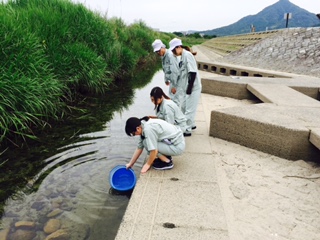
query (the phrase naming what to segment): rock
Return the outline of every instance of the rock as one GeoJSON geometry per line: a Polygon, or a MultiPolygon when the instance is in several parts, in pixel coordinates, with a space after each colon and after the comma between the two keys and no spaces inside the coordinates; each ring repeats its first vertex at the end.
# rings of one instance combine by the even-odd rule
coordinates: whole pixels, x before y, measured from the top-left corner
{"type": "Polygon", "coordinates": [[[34,202],[31,206],[31,208],[36,209],[38,211],[39,211],[44,208],[45,204],[45,202],[41,202],[38,201],[34,202]]]}
{"type": "Polygon", "coordinates": [[[36,225],[36,223],[31,221],[19,221],[15,223],[15,227],[18,228],[29,228],[27,229],[34,228],[36,225]]]}
{"type": "Polygon", "coordinates": [[[62,203],[60,207],[61,207],[62,210],[66,211],[70,211],[74,208],[70,205],[70,203],[65,202],[63,203],[62,203]]]}
{"type": "Polygon", "coordinates": [[[10,239],[19,240],[32,240],[36,235],[36,233],[32,231],[19,229],[10,235],[10,239]]]}
{"type": "Polygon", "coordinates": [[[5,213],[5,216],[9,218],[14,218],[19,217],[19,215],[15,213],[11,212],[13,211],[9,211],[5,213]]]}
{"type": "Polygon", "coordinates": [[[60,230],[61,224],[60,220],[56,219],[50,219],[46,224],[43,229],[46,234],[50,234],[58,230],[59,228],[60,230]]]}
{"type": "Polygon", "coordinates": [[[60,209],[56,209],[54,210],[47,215],[48,218],[54,217],[62,213],[63,211],[60,209]]]}
{"type": "Polygon", "coordinates": [[[7,239],[10,230],[8,227],[7,229],[1,230],[0,233],[0,240],[7,240],[8,238],[7,239]]]}
{"type": "Polygon", "coordinates": [[[58,230],[55,232],[49,235],[44,239],[46,240],[67,240],[69,239],[69,235],[65,230],[61,229],[59,230],[58,230]]]}

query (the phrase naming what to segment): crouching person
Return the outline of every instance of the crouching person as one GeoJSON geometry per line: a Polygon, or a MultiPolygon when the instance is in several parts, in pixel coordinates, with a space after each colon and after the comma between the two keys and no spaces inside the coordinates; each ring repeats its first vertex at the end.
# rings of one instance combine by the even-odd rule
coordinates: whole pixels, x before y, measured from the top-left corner
{"type": "Polygon", "coordinates": [[[160,119],[150,119],[149,117],[145,117],[140,119],[135,117],[130,117],[126,122],[125,131],[128,136],[141,136],[137,147],[130,161],[126,166],[127,168],[131,168],[135,163],[142,153],[144,148],[148,151],[148,158],[146,162],[141,169],[141,173],[145,173],[149,170],[152,165],[154,169],[160,170],[171,169],[174,165],[171,156],[175,156],[180,155],[184,152],[185,148],[185,140],[181,129],[177,126],[160,119]]]}

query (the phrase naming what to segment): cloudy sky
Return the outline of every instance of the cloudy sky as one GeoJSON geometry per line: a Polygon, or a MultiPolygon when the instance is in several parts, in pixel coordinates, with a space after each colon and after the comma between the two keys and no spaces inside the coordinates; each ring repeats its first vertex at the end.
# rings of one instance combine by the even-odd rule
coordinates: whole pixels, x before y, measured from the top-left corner
{"type": "MultiPolygon", "coordinates": [[[[194,30],[208,30],[224,26],[231,24],[248,15],[254,15],[261,11],[266,7],[276,3],[278,0],[193,0],[164,0],[160,1],[152,0],[71,0],[74,2],[82,3],[92,10],[101,12],[109,17],[114,16],[122,18],[127,25],[141,19],[150,27],[168,32],[194,30]]],[[[320,13],[320,0],[290,0],[290,2],[313,13],[320,13]]]]}

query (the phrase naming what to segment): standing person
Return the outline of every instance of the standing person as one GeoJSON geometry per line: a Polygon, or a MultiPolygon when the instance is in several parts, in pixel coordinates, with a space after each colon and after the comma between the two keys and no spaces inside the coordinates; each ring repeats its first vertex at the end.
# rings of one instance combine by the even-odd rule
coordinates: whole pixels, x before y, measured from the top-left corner
{"type": "Polygon", "coordinates": [[[172,124],[177,125],[179,126],[182,131],[184,136],[187,137],[187,136],[191,136],[191,131],[187,131],[188,126],[187,121],[187,119],[175,102],[172,101],[163,91],[160,87],[155,87],[151,90],[150,95],[151,101],[154,103],[156,112],[156,117],[160,119],[162,119],[172,124]]]}
{"type": "Polygon", "coordinates": [[[140,119],[135,117],[130,117],[126,122],[125,131],[128,136],[134,136],[139,135],[140,137],[138,145],[130,161],[126,166],[127,168],[131,168],[135,163],[142,153],[144,148],[148,151],[148,158],[146,162],[142,168],[141,173],[147,172],[151,166],[158,170],[172,169],[174,165],[171,158],[166,156],[174,156],[182,154],[185,149],[185,141],[181,129],[177,126],[171,124],[163,120],[159,119],[150,119],[149,117],[145,117],[140,119]],[[158,161],[155,162],[156,157],[158,157],[158,161]]]}
{"type": "Polygon", "coordinates": [[[185,97],[185,104],[183,104],[182,109],[184,113],[188,120],[189,125],[187,130],[189,131],[196,128],[195,122],[195,118],[197,107],[201,94],[202,89],[201,80],[198,72],[197,63],[193,55],[190,51],[185,49],[190,49],[182,45],[182,41],[178,38],[174,38],[169,42],[170,48],[174,55],[182,57],[179,63],[179,76],[180,74],[179,87],[184,91],[185,97]]]}
{"type": "Polygon", "coordinates": [[[177,94],[177,86],[179,79],[178,62],[180,61],[173,55],[172,51],[166,49],[166,47],[160,39],[156,39],[152,44],[152,45],[154,52],[158,54],[161,58],[162,63],[162,67],[164,74],[164,80],[166,85],[169,86],[169,96],[180,108],[182,102],[181,98],[181,94],[177,94]]]}

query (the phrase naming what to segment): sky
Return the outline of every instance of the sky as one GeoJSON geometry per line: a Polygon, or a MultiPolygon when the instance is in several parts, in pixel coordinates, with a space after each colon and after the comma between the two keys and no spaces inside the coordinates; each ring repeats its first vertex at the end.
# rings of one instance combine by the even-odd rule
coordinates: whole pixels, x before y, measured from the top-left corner
{"type": "MultiPolygon", "coordinates": [[[[209,30],[229,25],[239,20],[243,17],[250,15],[254,15],[261,11],[265,8],[279,1],[277,0],[189,0],[164,0],[160,1],[152,0],[71,0],[76,3],[81,3],[91,10],[99,12],[104,15],[106,14],[107,18],[116,17],[121,18],[128,25],[137,21],[141,20],[148,26],[157,30],[165,32],[183,31],[194,30],[198,31],[209,30]]],[[[290,0],[290,2],[312,13],[320,13],[320,0],[290,0]]]]}

